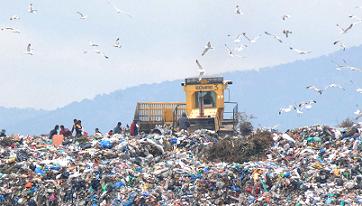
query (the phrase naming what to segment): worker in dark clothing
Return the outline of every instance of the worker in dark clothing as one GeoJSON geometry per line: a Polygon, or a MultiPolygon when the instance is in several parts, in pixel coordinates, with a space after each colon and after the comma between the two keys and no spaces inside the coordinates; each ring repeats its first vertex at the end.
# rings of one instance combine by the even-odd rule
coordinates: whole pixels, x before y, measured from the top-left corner
{"type": "Polygon", "coordinates": [[[72,135],[71,131],[67,128],[63,127],[65,126],[63,125],[60,126],[60,130],[59,134],[64,136],[65,137],[70,137],[72,135]]]}
{"type": "Polygon", "coordinates": [[[76,136],[75,134],[76,137],[81,137],[82,136],[83,128],[81,124],[81,120],[77,120],[76,124],[75,125],[76,136]]]}
{"type": "Polygon", "coordinates": [[[6,130],[4,129],[3,128],[0,132],[0,137],[6,137],[6,130]]]}
{"type": "Polygon", "coordinates": [[[118,122],[117,125],[113,130],[113,134],[120,134],[122,131],[122,126],[121,128],[122,124],[121,122],[118,122]]]}
{"type": "Polygon", "coordinates": [[[130,127],[130,135],[133,136],[137,136],[139,132],[139,127],[137,123],[137,120],[133,120],[133,121],[130,127]]]}
{"type": "Polygon", "coordinates": [[[183,112],[182,115],[181,119],[180,117],[178,121],[178,126],[180,130],[186,130],[190,127],[190,123],[185,112],[183,112]]]}
{"type": "Polygon", "coordinates": [[[57,135],[58,134],[59,126],[60,125],[56,125],[53,130],[50,131],[49,135],[49,139],[52,139],[54,135],[57,135]]]}
{"type": "Polygon", "coordinates": [[[109,137],[113,135],[113,130],[110,130],[107,134],[109,137]]]}

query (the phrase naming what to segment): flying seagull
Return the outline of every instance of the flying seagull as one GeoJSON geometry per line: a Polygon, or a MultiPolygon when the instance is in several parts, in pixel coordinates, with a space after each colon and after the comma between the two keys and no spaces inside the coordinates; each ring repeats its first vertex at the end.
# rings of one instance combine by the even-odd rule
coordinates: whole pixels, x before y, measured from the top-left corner
{"type": "Polygon", "coordinates": [[[299,103],[298,106],[301,110],[306,109],[311,109],[313,104],[318,103],[314,100],[310,100],[308,101],[304,101],[299,103]]]}
{"type": "Polygon", "coordinates": [[[80,15],[80,19],[85,20],[87,19],[87,16],[82,13],[78,11],[76,13],[80,15]]]}
{"type": "Polygon", "coordinates": [[[283,30],[283,33],[286,37],[287,39],[289,36],[289,34],[292,34],[292,31],[288,30],[283,30]]]}
{"type": "Polygon", "coordinates": [[[303,111],[298,108],[296,108],[297,115],[298,114],[303,114],[303,111]]]}
{"type": "Polygon", "coordinates": [[[14,15],[9,18],[11,21],[15,20],[19,20],[21,18],[19,16],[15,15],[14,15]]]}
{"type": "Polygon", "coordinates": [[[243,15],[244,13],[240,11],[240,6],[238,5],[236,5],[235,13],[239,15],[243,15]]]}
{"type": "Polygon", "coordinates": [[[115,9],[118,14],[124,14],[128,16],[129,18],[133,18],[133,16],[128,12],[122,10],[117,7],[109,0],[106,1],[115,9]]]}
{"type": "Polygon", "coordinates": [[[260,35],[258,35],[252,39],[251,39],[247,36],[245,32],[243,32],[242,35],[251,43],[255,43],[260,37],[260,35]]]}
{"type": "Polygon", "coordinates": [[[310,54],[311,52],[312,51],[307,51],[296,49],[292,47],[289,47],[289,49],[294,51],[301,55],[310,54]]]}
{"type": "Polygon", "coordinates": [[[357,117],[354,119],[358,120],[361,116],[362,118],[362,113],[358,108],[354,113],[356,116],[357,117]]]}
{"type": "Polygon", "coordinates": [[[105,55],[102,51],[98,50],[95,50],[96,53],[102,55],[104,58],[109,59],[109,57],[105,55]]]}
{"type": "Polygon", "coordinates": [[[29,55],[33,55],[33,49],[31,48],[31,44],[30,42],[27,46],[27,48],[25,53],[29,55]]]}
{"type": "Polygon", "coordinates": [[[33,5],[31,2],[28,7],[28,12],[31,13],[35,13],[38,11],[33,9],[33,5]]]}
{"type": "Polygon", "coordinates": [[[336,88],[340,89],[345,90],[341,85],[333,83],[330,84],[325,87],[325,91],[326,90],[330,88],[336,88]]]}
{"type": "Polygon", "coordinates": [[[202,53],[202,57],[203,56],[210,50],[214,49],[212,46],[210,40],[205,47],[202,53]]]}
{"type": "Polygon", "coordinates": [[[346,60],[343,59],[343,61],[345,64],[346,65],[341,65],[337,63],[333,62],[336,64],[336,70],[341,71],[343,69],[348,69],[352,71],[362,72],[362,69],[360,68],[356,68],[358,67],[351,66],[347,64],[346,60]]]}
{"type": "Polygon", "coordinates": [[[204,68],[202,66],[196,58],[196,63],[198,67],[199,75],[199,80],[200,82],[203,76],[204,76],[206,72],[204,68]]]}
{"type": "Polygon", "coordinates": [[[235,55],[234,52],[226,45],[228,44],[224,44],[226,50],[229,56],[234,57],[241,57],[243,56],[235,55]]]}
{"type": "Polygon", "coordinates": [[[357,92],[362,94],[362,88],[357,88],[356,91],[357,92]]]}
{"type": "Polygon", "coordinates": [[[335,25],[341,30],[340,33],[343,34],[347,33],[347,32],[353,28],[353,26],[358,24],[362,22],[362,21],[358,21],[358,22],[351,23],[348,27],[344,28],[342,28],[339,24],[335,25]]]}
{"type": "Polygon", "coordinates": [[[236,43],[240,43],[242,38],[242,34],[238,34],[235,40],[233,41],[236,43]]]}
{"type": "Polygon", "coordinates": [[[323,92],[323,90],[318,88],[317,87],[313,85],[310,85],[305,88],[311,90],[312,90],[319,93],[321,95],[323,92]]]}
{"type": "Polygon", "coordinates": [[[267,35],[271,36],[275,39],[281,43],[283,43],[282,39],[279,37],[266,31],[264,33],[267,35]]]}
{"type": "Polygon", "coordinates": [[[240,52],[249,46],[245,44],[241,44],[238,48],[235,49],[239,52],[240,52]]]}
{"type": "Polygon", "coordinates": [[[0,28],[1,31],[5,31],[3,30],[8,31],[9,31],[13,33],[20,33],[20,31],[12,27],[6,27],[4,28],[0,28]]]}
{"type": "Polygon", "coordinates": [[[346,46],[342,41],[338,40],[337,40],[333,42],[333,45],[339,45],[342,49],[343,47],[343,51],[347,50],[346,49],[346,46]]]}
{"type": "Polygon", "coordinates": [[[360,17],[353,15],[349,15],[349,18],[356,20],[357,22],[361,22],[362,20],[360,17]]]}
{"type": "Polygon", "coordinates": [[[282,20],[284,21],[291,17],[291,16],[287,14],[282,16],[282,20]]]}
{"type": "Polygon", "coordinates": [[[99,45],[91,41],[89,43],[90,46],[94,47],[98,47],[99,45]]]}
{"type": "Polygon", "coordinates": [[[288,105],[287,107],[283,107],[279,110],[278,114],[281,115],[282,113],[286,113],[291,112],[291,111],[296,109],[297,108],[293,105],[288,105]]]}
{"type": "Polygon", "coordinates": [[[119,37],[118,37],[115,42],[113,46],[117,48],[122,48],[122,45],[120,44],[119,37]]]}

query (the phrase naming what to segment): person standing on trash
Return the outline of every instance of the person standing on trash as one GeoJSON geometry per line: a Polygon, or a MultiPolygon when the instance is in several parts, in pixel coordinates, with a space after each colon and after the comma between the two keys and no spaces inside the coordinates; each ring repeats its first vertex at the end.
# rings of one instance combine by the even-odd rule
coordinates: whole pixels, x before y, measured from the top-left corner
{"type": "Polygon", "coordinates": [[[60,130],[59,134],[64,136],[65,137],[70,137],[72,135],[71,131],[67,128],[63,127],[65,126],[63,125],[60,126],[60,130]]]}
{"type": "Polygon", "coordinates": [[[4,129],[3,128],[0,132],[0,137],[6,137],[6,130],[4,129]]]}
{"type": "Polygon", "coordinates": [[[190,123],[185,112],[183,112],[182,115],[181,119],[180,117],[178,121],[178,126],[180,130],[186,130],[190,127],[190,123]]]}
{"type": "Polygon", "coordinates": [[[137,136],[139,132],[138,123],[137,125],[137,120],[133,120],[132,124],[131,122],[130,131],[130,135],[133,136],[137,136]]]}
{"type": "Polygon", "coordinates": [[[108,137],[111,137],[113,134],[113,130],[111,130],[107,133],[108,137]]]}
{"type": "Polygon", "coordinates": [[[77,124],[76,122],[75,127],[76,135],[74,136],[78,137],[81,137],[82,136],[83,128],[81,124],[81,120],[77,120],[77,124]]]}
{"type": "Polygon", "coordinates": [[[122,131],[122,126],[121,128],[122,124],[121,122],[118,122],[116,126],[113,130],[113,133],[116,134],[120,134],[122,131]]]}
{"type": "Polygon", "coordinates": [[[77,119],[73,119],[73,125],[71,131],[72,136],[73,134],[73,133],[75,130],[76,124],[78,120],[77,119]]]}
{"type": "Polygon", "coordinates": [[[94,136],[99,136],[99,137],[103,136],[101,132],[100,133],[99,128],[95,128],[95,132],[94,136]]]}
{"type": "Polygon", "coordinates": [[[50,131],[49,135],[49,139],[52,139],[54,135],[57,135],[58,134],[59,126],[60,125],[55,125],[54,129],[50,131]]]}

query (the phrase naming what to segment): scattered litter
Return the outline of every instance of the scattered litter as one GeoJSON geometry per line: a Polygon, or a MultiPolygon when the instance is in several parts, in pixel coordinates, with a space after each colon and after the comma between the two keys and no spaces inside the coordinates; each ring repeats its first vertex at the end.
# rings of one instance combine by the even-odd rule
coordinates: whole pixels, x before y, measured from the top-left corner
{"type": "Polygon", "coordinates": [[[216,205],[358,205],[362,204],[362,162],[361,125],[355,125],[346,129],[317,126],[289,130],[285,133],[262,131],[255,132],[249,136],[220,137],[212,131],[200,130],[190,133],[185,132],[173,133],[164,129],[152,134],[132,137],[127,133],[93,137],[67,137],[56,148],[48,137],[14,136],[0,138],[0,205],[7,205],[216,205]]]}

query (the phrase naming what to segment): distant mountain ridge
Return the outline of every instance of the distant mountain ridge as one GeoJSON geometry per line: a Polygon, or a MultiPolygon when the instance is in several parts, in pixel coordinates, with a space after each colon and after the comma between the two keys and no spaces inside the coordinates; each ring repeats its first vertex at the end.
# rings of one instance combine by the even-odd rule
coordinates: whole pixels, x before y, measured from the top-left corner
{"type": "MultiPolygon", "coordinates": [[[[281,129],[321,123],[335,125],[347,117],[353,117],[353,113],[362,99],[362,95],[355,91],[357,87],[362,87],[362,72],[337,71],[335,65],[331,60],[341,62],[345,58],[352,66],[362,67],[362,45],[325,56],[262,69],[258,71],[252,70],[231,72],[223,74],[224,78],[234,82],[230,87],[231,93],[231,100],[239,102],[239,110],[257,116],[253,121],[256,126],[270,127],[278,124],[281,129]],[[318,102],[310,111],[305,111],[303,115],[298,115],[294,112],[281,115],[278,115],[279,108],[291,104],[296,104],[300,101],[314,99],[318,102]],[[308,85],[315,85],[319,87],[324,87],[331,83],[338,83],[345,87],[345,91],[334,88],[327,90],[323,95],[304,89],[308,85]]],[[[98,95],[94,99],[73,103],[53,111],[49,111],[26,109],[16,109],[0,108],[0,128],[5,128],[10,133],[33,134],[48,133],[55,124],[63,124],[67,127],[71,127],[72,121],[75,117],[81,119],[87,131],[92,133],[97,126],[103,132],[107,132],[115,126],[116,122],[121,121],[125,125],[132,120],[137,102],[148,101],[166,102],[179,101],[184,102],[184,93],[180,84],[184,80],[176,80],[153,84],[140,85],[134,87],[116,91],[106,95],[98,95]]]]}

